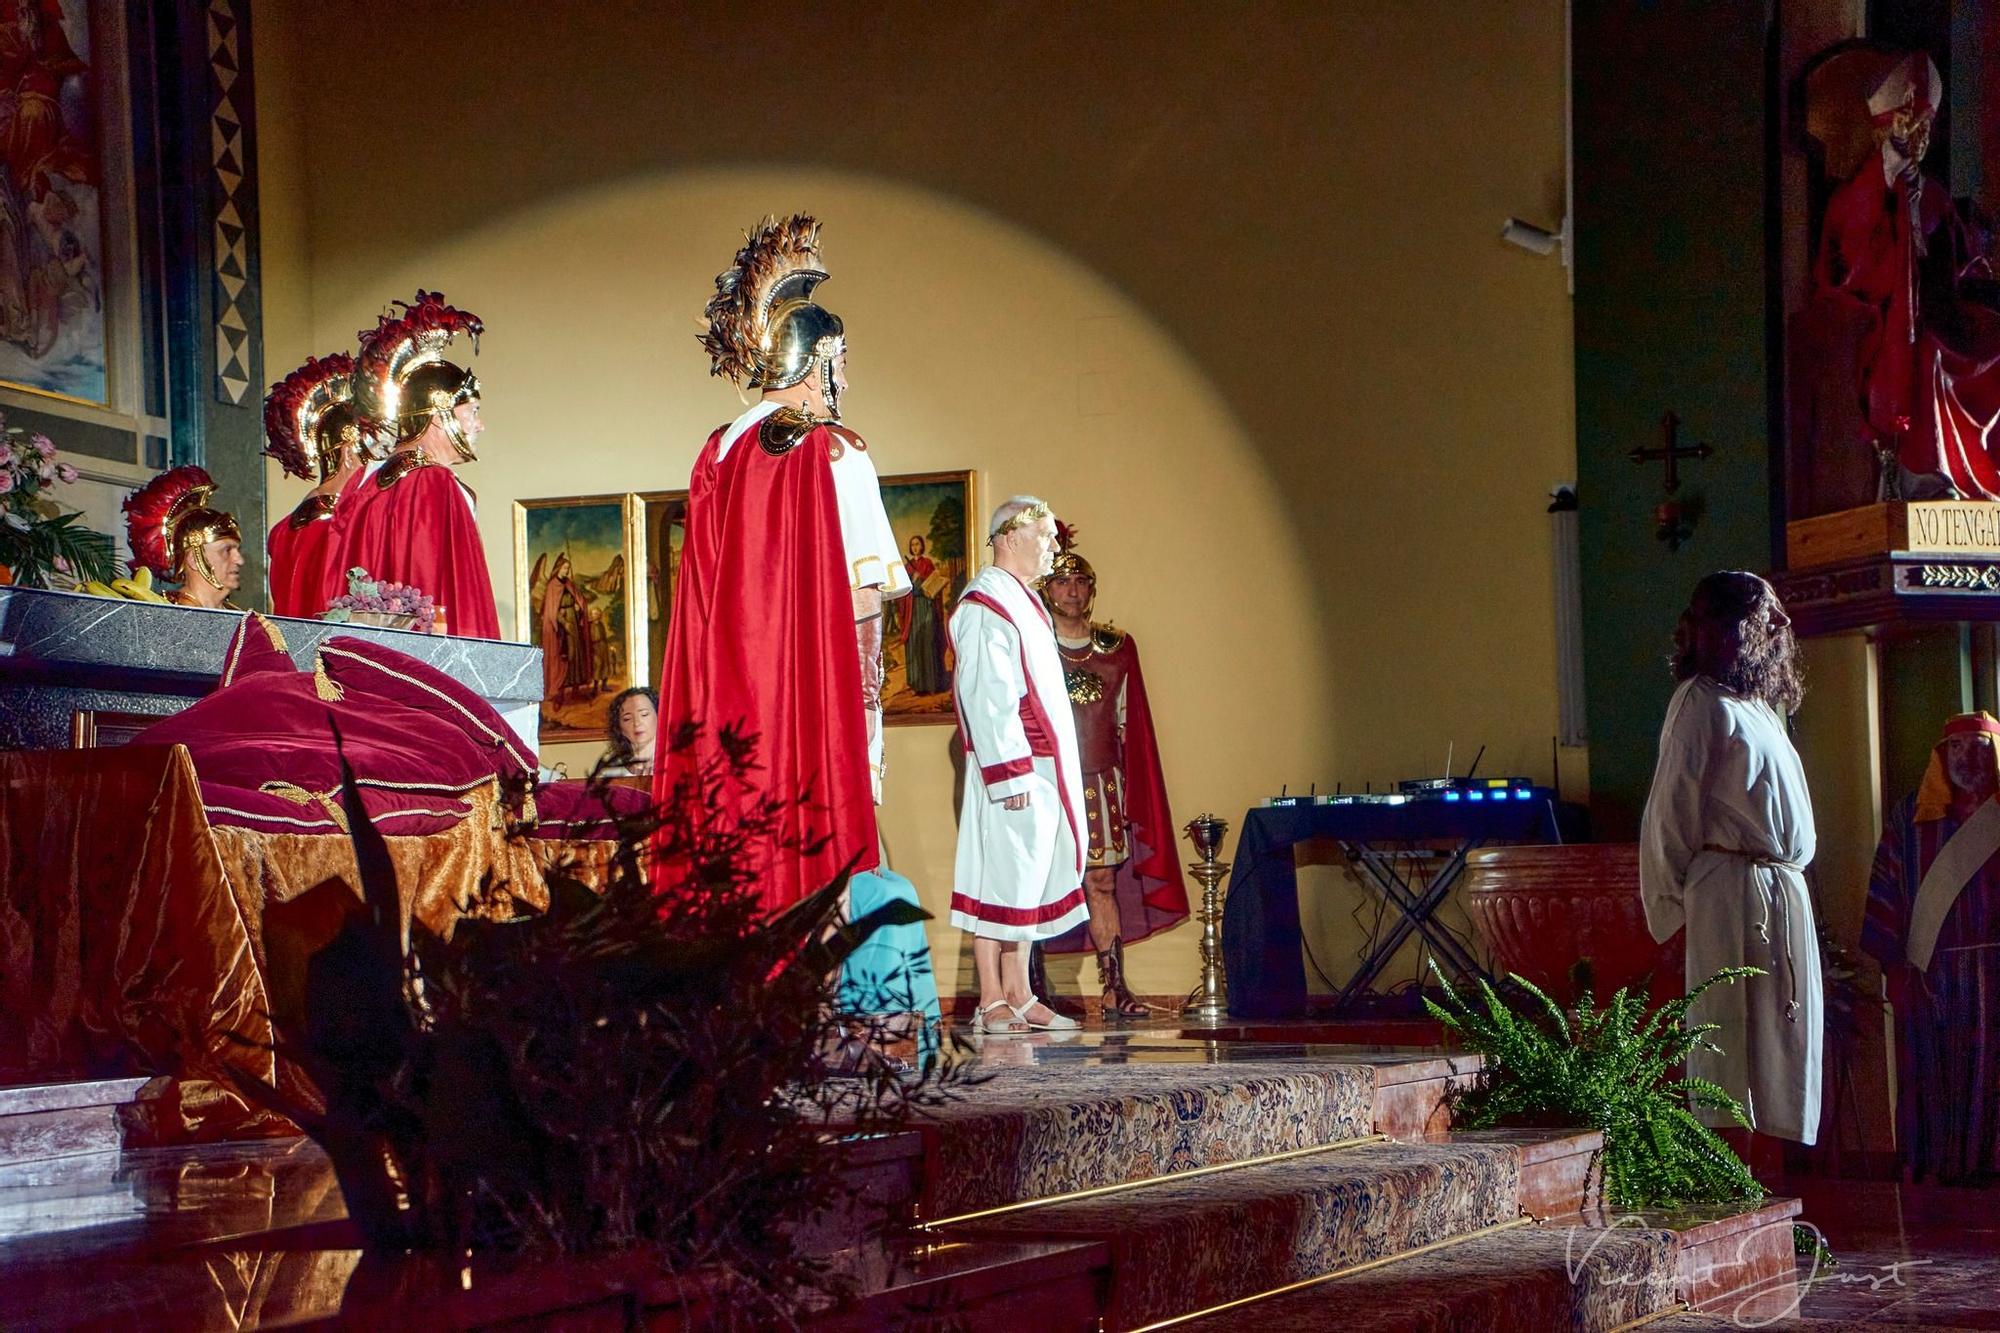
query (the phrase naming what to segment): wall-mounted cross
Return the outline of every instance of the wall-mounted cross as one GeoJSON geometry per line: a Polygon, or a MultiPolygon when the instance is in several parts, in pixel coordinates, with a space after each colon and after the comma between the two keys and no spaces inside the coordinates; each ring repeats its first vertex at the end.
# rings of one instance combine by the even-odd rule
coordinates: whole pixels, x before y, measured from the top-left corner
{"type": "Polygon", "coordinates": [[[1680,419],[1670,410],[1661,418],[1662,445],[1656,448],[1636,447],[1628,452],[1628,457],[1636,464],[1664,462],[1664,488],[1669,495],[1677,491],[1679,485],[1678,464],[1682,458],[1705,460],[1714,452],[1712,446],[1706,443],[1689,446],[1679,445],[1677,438],[1680,419]]]}

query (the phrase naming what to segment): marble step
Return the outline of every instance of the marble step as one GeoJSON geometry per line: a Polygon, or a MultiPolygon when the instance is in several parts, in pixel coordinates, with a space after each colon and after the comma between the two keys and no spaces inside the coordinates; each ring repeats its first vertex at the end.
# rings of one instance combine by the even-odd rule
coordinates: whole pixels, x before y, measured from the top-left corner
{"type": "Polygon", "coordinates": [[[928,1109],[910,1126],[926,1140],[923,1218],[933,1219],[1350,1139],[1372,1133],[1378,1069],[1364,1064],[1291,1063],[1052,1065],[1002,1069],[941,1106],[928,1109]]]}
{"type": "Polygon", "coordinates": [[[38,1161],[117,1150],[122,1141],[117,1108],[132,1102],[146,1081],[145,1077],[98,1080],[78,1080],[44,1084],[0,1086],[0,1165],[38,1161]]]}
{"type": "Polygon", "coordinates": [[[941,1229],[940,1239],[1103,1241],[1110,1247],[1112,1274],[1105,1328],[1128,1329],[1179,1316],[1519,1218],[1520,1151],[1512,1144],[1374,1142],[1283,1162],[1259,1165],[1183,1180],[1169,1176],[1135,1190],[1061,1200],[941,1229]]]}
{"type": "Polygon", "coordinates": [[[1674,1265],[1669,1232],[1585,1229],[1561,1225],[1527,1225],[1484,1234],[1268,1299],[1198,1318],[1180,1326],[1194,1333],[1305,1333],[1337,1327],[1344,1333],[1453,1333],[1474,1328],[1494,1333],[1541,1333],[1554,1329],[1602,1333],[1673,1307],[1674,1265]]]}

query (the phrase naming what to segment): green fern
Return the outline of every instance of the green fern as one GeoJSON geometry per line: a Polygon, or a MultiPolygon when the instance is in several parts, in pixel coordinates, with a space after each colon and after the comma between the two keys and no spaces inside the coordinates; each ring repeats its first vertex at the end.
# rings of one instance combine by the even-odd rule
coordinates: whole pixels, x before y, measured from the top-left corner
{"type": "Polygon", "coordinates": [[[1720,1051],[1712,1039],[1717,1024],[1687,1024],[1687,1013],[1707,989],[1762,974],[1753,966],[1722,969],[1683,996],[1648,1010],[1645,998],[1620,988],[1602,1008],[1586,988],[1567,1012],[1538,987],[1516,975],[1509,978],[1527,997],[1512,1007],[1482,978],[1476,999],[1464,996],[1431,964],[1445,1001],[1424,1000],[1431,1015],[1458,1035],[1465,1048],[1486,1058],[1480,1083],[1455,1106],[1455,1121],[1468,1129],[1525,1124],[1589,1127],[1603,1133],[1604,1198],[1616,1208],[1664,1208],[1700,1203],[1754,1201],[1766,1193],[1739,1158],[1693,1110],[1718,1111],[1747,1126],[1743,1107],[1710,1080],[1676,1074],[1692,1050],[1720,1051]]]}

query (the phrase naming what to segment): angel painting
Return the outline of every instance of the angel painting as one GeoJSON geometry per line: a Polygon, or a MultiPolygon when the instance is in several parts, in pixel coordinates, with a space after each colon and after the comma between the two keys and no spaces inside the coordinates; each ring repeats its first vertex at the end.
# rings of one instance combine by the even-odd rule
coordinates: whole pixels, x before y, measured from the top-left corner
{"type": "Polygon", "coordinates": [[[0,0],[0,380],[39,391],[93,403],[105,402],[105,326],[102,290],[101,162],[97,136],[87,0],[0,0]]]}
{"type": "Polygon", "coordinates": [[[632,684],[627,601],[630,593],[622,497],[586,497],[573,500],[531,501],[517,503],[517,626],[520,637],[541,649],[543,658],[542,727],[544,736],[556,740],[601,735],[605,708],[612,697],[632,684]]]}

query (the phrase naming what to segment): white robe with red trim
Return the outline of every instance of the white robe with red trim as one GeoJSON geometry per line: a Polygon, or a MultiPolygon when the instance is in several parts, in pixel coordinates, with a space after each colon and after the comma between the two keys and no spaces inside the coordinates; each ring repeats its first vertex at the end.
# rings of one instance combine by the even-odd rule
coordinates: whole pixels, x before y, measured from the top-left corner
{"type": "Polygon", "coordinates": [[[956,662],[953,687],[967,759],[950,918],[953,925],[983,937],[1023,942],[1062,935],[1088,918],[1082,883],[1087,842],[1083,835],[1082,782],[1072,709],[1048,611],[1020,579],[996,566],[985,566],[970,579],[949,623],[956,662]],[[1026,809],[1009,811],[1004,800],[1024,792],[1029,798],[1026,809]]]}

